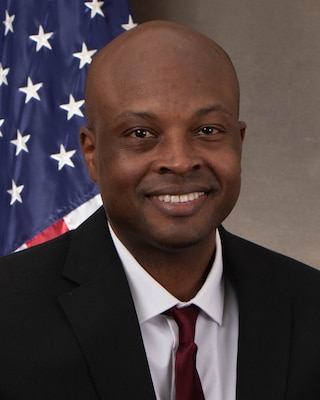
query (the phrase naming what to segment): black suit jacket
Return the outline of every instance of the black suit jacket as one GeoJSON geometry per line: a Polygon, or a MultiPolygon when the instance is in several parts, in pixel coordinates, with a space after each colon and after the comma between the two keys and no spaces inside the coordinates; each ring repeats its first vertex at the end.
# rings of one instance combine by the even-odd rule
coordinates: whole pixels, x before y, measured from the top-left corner
{"type": "MultiPolygon", "coordinates": [[[[126,278],[106,225],[105,213],[102,208],[78,229],[43,245],[0,259],[0,400],[58,400],[128,399],[151,400],[155,397],[137,318],[126,278]]],[[[225,272],[234,286],[238,297],[240,318],[237,389],[237,400],[320,400],[320,272],[231,235],[221,228],[225,272]]]]}

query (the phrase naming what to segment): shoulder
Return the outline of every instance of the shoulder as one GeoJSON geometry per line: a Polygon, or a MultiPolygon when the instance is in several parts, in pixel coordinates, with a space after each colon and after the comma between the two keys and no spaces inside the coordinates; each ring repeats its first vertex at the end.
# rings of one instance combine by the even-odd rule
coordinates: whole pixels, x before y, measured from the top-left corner
{"type": "Polygon", "coordinates": [[[13,268],[15,273],[26,266],[30,269],[42,268],[43,265],[53,265],[60,264],[65,258],[69,250],[70,244],[75,237],[78,242],[80,247],[87,239],[93,236],[99,225],[105,226],[105,215],[102,207],[86,220],[76,229],[68,232],[54,239],[44,243],[0,258],[0,276],[13,268]]]}
{"type": "Polygon", "coordinates": [[[19,291],[24,287],[34,287],[37,282],[51,281],[54,276],[59,276],[63,267],[69,245],[73,232],[68,232],[60,237],[40,245],[0,258],[0,291],[19,291]]]}
{"type": "Polygon", "coordinates": [[[236,277],[243,276],[247,277],[253,275],[258,276],[264,279],[282,282],[283,285],[292,287],[297,292],[307,291],[309,292],[313,290],[320,299],[320,271],[301,262],[284,255],[232,234],[221,227],[219,230],[221,238],[223,251],[223,257],[226,268],[230,270],[236,277]]]}
{"type": "Polygon", "coordinates": [[[103,209],[99,209],[76,229],[68,232],[57,238],[37,246],[0,258],[0,289],[15,291],[15,284],[17,284],[17,288],[26,287],[34,287],[41,283],[45,285],[61,280],[62,273],[67,259],[70,260],[74,259],[79,260],[79,252],[83,255],[90,253],[87,257],[89,257],[95,245],[99,242],[96,238],[104,236],[106,223],[105,215],[103,209]],[[86,251],[89,247],[90,251],[86,251]]]}

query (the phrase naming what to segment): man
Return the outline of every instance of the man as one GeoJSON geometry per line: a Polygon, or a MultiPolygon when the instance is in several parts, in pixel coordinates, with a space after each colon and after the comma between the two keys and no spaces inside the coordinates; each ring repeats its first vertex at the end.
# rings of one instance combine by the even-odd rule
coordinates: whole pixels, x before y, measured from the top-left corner
{"type": "MultiPolygon", "coordinates": [[[[81,130],[81,143],[91,179],[99,183],[104,206],[78,229],[48,243],[2,259],[0,266],[0,356],[0,399],[173,399],[180,394],[177,382],[180,371],[175,359],[180,351],[181,324],[175,315],[176,310],[197,310],[194,340],[198,347],[196,365],[200,398],[223,400],[315,400],[320,398],[320,273],[315,270],[227,233],[221,225],[236,203],[240,188],[241,150],[245,132],[245,123],[238,120],[239,90],[236,74],[227,54],[210,39],[181,25],[167,22],[148,22],[116,38],[95,57],[88,74],[86,89],[86,106],[88,125],[81,130]]],[[[196,399],[189,390],[183,399],[196,399]]],[[[190,383],[187,377],[183,383],[187,388],[190,383]]]]}

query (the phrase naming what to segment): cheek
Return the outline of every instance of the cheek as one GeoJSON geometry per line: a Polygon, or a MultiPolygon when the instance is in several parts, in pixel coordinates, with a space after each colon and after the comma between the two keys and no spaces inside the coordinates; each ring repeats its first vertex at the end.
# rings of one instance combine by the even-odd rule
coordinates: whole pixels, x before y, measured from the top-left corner
{"type": "Polygon", "coordinates": [[[240,152],[236,149],[228,149],[227,151],[221,152],[213,158],[213,169],[215,170],[222,185],[226,184],[230,185],[234,184],[236,187],[238,180],[240,183],[241,167],[241,159],[240,152]]]}
{"type": "Polygon", "coordinates": [[[104,198],[117,204],[130,202],[136,187],[138,186],[140,181],[143,177],[143,168],[141,164],[138,160],[134,160],[119,153],[114,151],[111,150],[100,155],[98,165],[98,181],[102,195],[104,198]]]}
{"type": "Polygon", "coordinates": [[[219,201],[222,208],[223,215],[223,219],[228,215],[236,203],[239,196],[241,183],[241,168],[240,161],[239,157],[235,155],[231,156],[229,152],[228,156],[224,157],[220,162],[215,172],[218,179],[220,183],[221,191],[220,196],[216,198],[219,201]]]}

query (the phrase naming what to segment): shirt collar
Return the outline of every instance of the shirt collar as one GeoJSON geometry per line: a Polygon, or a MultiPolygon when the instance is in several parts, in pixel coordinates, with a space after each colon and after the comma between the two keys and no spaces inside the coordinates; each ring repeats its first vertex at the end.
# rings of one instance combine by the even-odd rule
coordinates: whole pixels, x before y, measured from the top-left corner
{"type": "Polygon", "coordinates": [[[224,290],[222,253],[220,236],[218,230],[216,230],[216,247],[215,258],[209,273],[205,282],[195,297],[186,303],[180,301],[172,295],[149,274],[144,269],[121,242],[116,235],[109,224],[110,233],[126,274],[133,299],[138,318],[140,324],[160,314],[174,306],[182,307],[191,304],[195,304],[212,319],[220,325],[222,321],[224,302],[224,290]]]}

